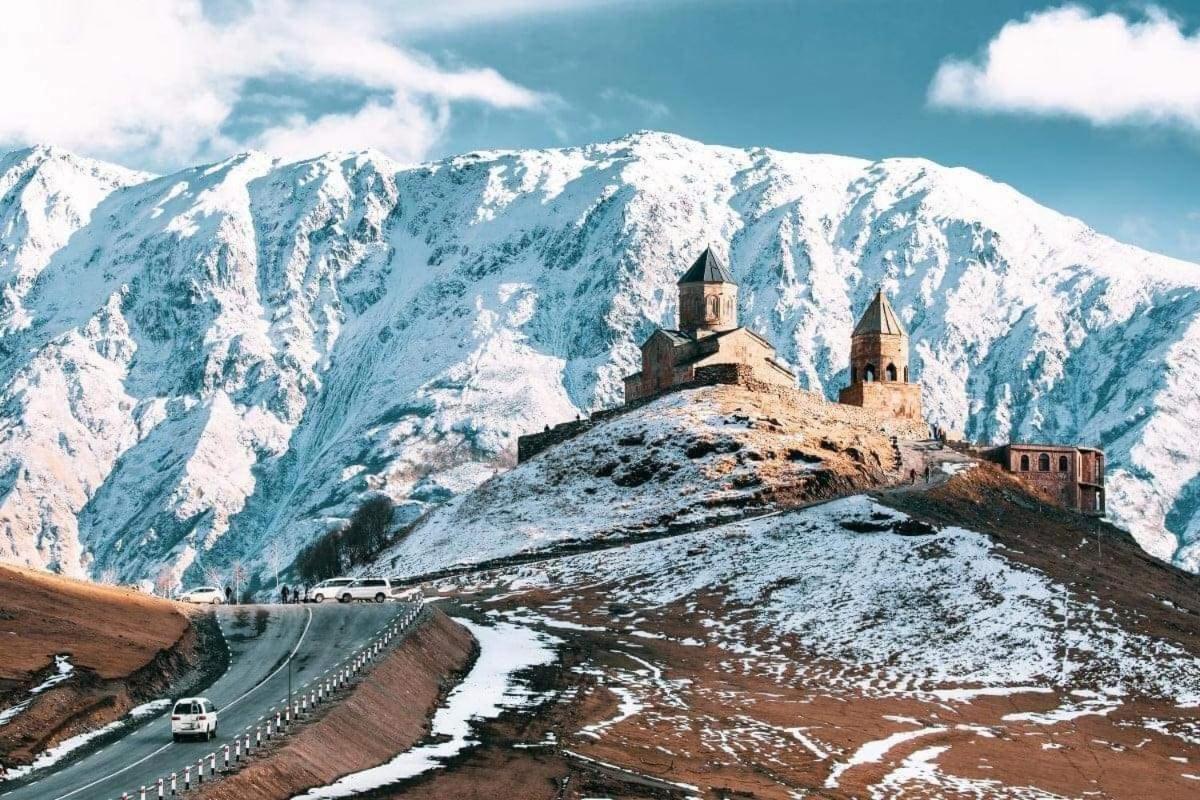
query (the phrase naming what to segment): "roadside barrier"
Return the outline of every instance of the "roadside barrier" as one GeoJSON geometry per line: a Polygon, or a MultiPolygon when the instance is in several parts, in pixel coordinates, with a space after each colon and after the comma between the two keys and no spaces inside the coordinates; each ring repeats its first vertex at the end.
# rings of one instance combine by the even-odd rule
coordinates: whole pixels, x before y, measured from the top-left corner
{"type": "MultiPolygon", "coordinates": [[[[301,687],[299,699],[281,709],[272,706],[265,716],[265,736],[268,741],[274,735],[283,736],[284,731],[290,728],[295,718],[333,697],[335,690],[343,688],[373,660],[385,651],[386,647],[418,618],[424,606],[424,598],[418,597],[412,607],[348,657],[334,668],[331,676],[319,678],[315,686],[301,687]]],[[[193,766],[190,762],[182,766],[182,790],[179,786],[179,772],[173,772],[157,779],[151,786],[141,785],[138,790],[138,800],[147,800],[149,788],[156,789],[157,798],[163,799],[168,786],[171,797],[191,791],[193,766]]],[[[218,752],[222,757],[222,773],[230,774],[238,768],[231,765],[231,744],[225,744],[218,750],[201,757],[195,763],[195,782],[198,787],[204,782],[206,758],[209,777],[216,779],[218,752]]],[[[248,758],[252,750],[250,730],[254,731],[254,749],[263,747],[264,725],[246,726],[245,732],[234,736],[232,742],[234,764],[241,764],[244,755],[248,758]]],[[[129,792],[122,792],[119,800],[132,800],[129,792]]]]}

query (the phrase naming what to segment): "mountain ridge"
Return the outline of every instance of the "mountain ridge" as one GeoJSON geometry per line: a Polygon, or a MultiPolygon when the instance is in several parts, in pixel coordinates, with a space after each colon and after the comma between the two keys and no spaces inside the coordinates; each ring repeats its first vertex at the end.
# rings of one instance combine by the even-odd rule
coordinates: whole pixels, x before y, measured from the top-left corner
{"type": "MultiPolygon", "coordinates": [[[[1200,421],[1194,402],[1200,365],[1200,267],[1118,243],[971,170],[906,159],[866,160],[703,145],[674,135],[644,132],[607,143],[545,151],[483,151],[407,167],[372,153],[336,154],[287,164],[256,152],[158,177],[115,171],[92,209],[57,230],[25,265],[25,285],[4,268],[4,295],[18,294],[20,314],[6,314],[0,342],[0,399],[5,409],[0,455],[0,556],[62,571],[145,579],[165,563],[177,573],[239,558],[258,564],[271,541],[289,553],[345,518],[361,498],[383,491],[397,501],[404,521],[511,464],[516,435],[620,401],[620,378],[637,367],[637,342],[674,317],[674,281],[704,244],[713,243],[742,285],[742,321],[766,334],[807,387],[831,396],[843,381],[853,315],[883,282],[913,338],[913,359],[932,421],[982,439],[1084,440],[1110,449],[1110,505],[1148,550],[1196,570],[1200,520],[1200,458],[1178,444],[1200,421]]],[[[0,220],[29,213],[0,181],[0,220]]]]}

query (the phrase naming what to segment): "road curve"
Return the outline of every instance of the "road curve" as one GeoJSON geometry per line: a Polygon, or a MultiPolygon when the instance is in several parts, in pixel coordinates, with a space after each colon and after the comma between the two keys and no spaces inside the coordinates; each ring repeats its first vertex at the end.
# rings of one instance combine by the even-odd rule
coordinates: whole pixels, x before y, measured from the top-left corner
{"type": "Polygon", "coordinates": [[[176,771],[231,742],[236,734],[259,722],[270,707],[285,705],[290,677],[293,691],[339,664],[350,653],[410,607],[405,604],[350,604],[327,603],[319,605],[269,605],[220,608],[216,613],[231,656],[227,671],[202,693],[218,707],[219,731],[215,740],[173,743],[169,727],[169,714],[164,712],[90,755],[0,796],[7,800],[103,800],[120,797],[124,791],[137,798],[137,788],[176,771]]]}

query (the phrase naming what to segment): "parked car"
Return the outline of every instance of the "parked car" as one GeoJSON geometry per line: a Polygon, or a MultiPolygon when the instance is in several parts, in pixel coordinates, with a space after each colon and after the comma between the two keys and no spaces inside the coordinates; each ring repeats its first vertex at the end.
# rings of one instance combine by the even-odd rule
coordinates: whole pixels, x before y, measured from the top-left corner
{"type": "Polygon", "coordinates": [[[310,590],[309,595],[313,602],[319,603],[323,602],[326,598],[332,599],[336,599],[340,598],[342,589],[355,582],[354,578],[334,578],[320,582],[310,590]]]}
{"type": "Polygon", "coordinates": [[[199,736],[206,740],[216,737],[218,726],[217,709],[209,699],[201,697],[177,699],[171,714],[171,730],[174,741],[179,742],[186,736],[199,736]]]}
{"type": "Polygon", "coordinates": [[[341,602],[349,602],[354,600],[381,602],[390,599],[394,599],[404,591],[395,580],[384,578],[361,578],[338,590],[338,597],[341,602]]]}
{"type": "Polygon", "coordinates": [[[215,587],[199,587],[183,593],[177,599],[182,602],[205,604],[222,604],[225,599],[224,593],[219,589],[215,587]]]}

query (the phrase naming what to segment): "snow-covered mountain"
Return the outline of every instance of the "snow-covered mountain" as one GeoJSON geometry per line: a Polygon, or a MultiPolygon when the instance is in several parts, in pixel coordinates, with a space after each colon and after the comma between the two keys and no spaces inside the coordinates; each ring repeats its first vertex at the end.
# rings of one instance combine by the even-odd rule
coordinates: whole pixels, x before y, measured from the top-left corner
{"type": "Polygon", "coordinates": [[[78,572],[145,578],[159,568],[292,552],[375,492],[387,492],[410,516],[512,464],[516,435],[621,401],[620,377],[636,367],[638,341],[675,314],[675,279],[707,242],[726,257],[741,285],[742,320],[770,336],[807,386],[833,396],[844,381],[852,320],[881,281],[913,334],[913,360],[931,420],[978,438],[1085,441],[1108,449],[1110,512],[1155,554],[1200,567],[1200,267],[1117,243],[980,175],[911,158],[880,161],[715,147],[655,132],[566,150],[474,153],[430,164],[404,167],[374,153],[334,155],[288,165],[254,152],[156,179],[45,148],[10,153],[0,161],[0,408],[0,558],[78,572]]]}

